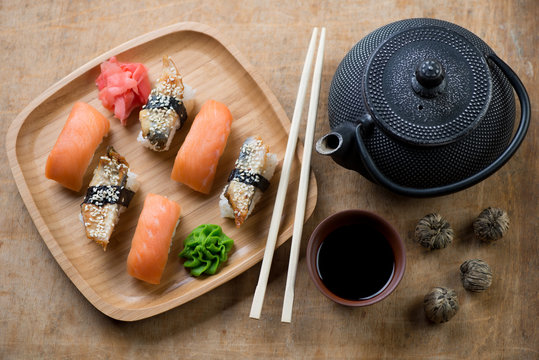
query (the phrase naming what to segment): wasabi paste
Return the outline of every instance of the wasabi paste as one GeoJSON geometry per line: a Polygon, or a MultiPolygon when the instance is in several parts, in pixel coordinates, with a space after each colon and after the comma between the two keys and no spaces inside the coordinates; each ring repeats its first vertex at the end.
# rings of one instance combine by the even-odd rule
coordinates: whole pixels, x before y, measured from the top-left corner
{"type": "Polygon", "coordinates": [[[184,241],[184,249],[179,253],[179,257],[187,259],[183,265],[190,270],[191,275],[198,276],[205,274],[211,275],[215,274],[220,265],[227,260],[229,252],[233,245],[233,240],[225,235],[220,226],[211,224],[203,224],[193,230],[184,241]]]}

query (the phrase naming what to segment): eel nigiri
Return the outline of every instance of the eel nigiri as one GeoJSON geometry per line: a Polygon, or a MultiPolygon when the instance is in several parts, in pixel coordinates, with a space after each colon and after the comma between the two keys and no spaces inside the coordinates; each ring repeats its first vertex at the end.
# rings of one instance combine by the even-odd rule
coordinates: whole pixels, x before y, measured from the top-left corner
{"type": "Polygon", "coordinates": [[[108,133],[110,126],[109,120],[90,105],[82,102],[76,102],[73,107],[63,128],[54,146],[47,159],[45,173],[47,178],[56,181],[65,187],[72,190],[77,191],[81,190],[84,175],[92,159],[97,148],[102,141],[103,137],[108,133]]]}
{"type": "Polygon", "coordinates": [[[141,125],[141,130],[137,139],[140,142],[145,146],[156,151],[164,151],[168,150],[176,131],[182,127],[194,105],[194,92],[186,83],[184,86],[182,78],[176,66],[170,57],[164,55],[162,72],[150,94],[147,102],[142,108],[139,114],[139,118],[141,125]]]}
{"type": "Polygon", "coordinates": [[[120,154],[116,152],[112,146],[108,147],[106,155],[100,157],[99,164],[95,170],[84,200],[81,206],[81,213],[87,238],[100,244],[105,251],[115,226],[119,220],[120,213],[129,206],[130,201],[139,187],[135,174],[130,171],[128,162],[120,154]]]}
{"type": "Polygon", "coordinates": [[[174,233],[179,220],[181,208],[177,203],[162,196],[150,193],[146,197],[142,211],[140,215],[131,246],[127,261],[127,270],[130,275],[136,278],[152,284],[159,284],[166,264],[168,259],[168,255],[174,233]]]}
{"type": "Polygon", "coordinates": [[[273,176],[278,161],[276,155],[269,152],[269,147],[264,143],[260,137],[249,137],[242,145],[239,156],[229,177],[228,182],[220,196],[220,201],[219,203],[222,217],[227,217],[235,219],[235,223],[237,227],[241,226],[253,210],[256,204],[260,199],[263,192],[269,187],[269,182],[273,176]]]}
{"type": "Polygon", "coordinates": [[[232,116],[228,108],[222,103],[212,100],[208,100],[202,107],[200,111],[195,118],[190,130],[175,159],[171,177],[174,180],[182,183],[190,187],[194,190],[205,194],[209,194],[213,183],[218,163],[226,145],[227,140],[231,130],[232,116]]]}

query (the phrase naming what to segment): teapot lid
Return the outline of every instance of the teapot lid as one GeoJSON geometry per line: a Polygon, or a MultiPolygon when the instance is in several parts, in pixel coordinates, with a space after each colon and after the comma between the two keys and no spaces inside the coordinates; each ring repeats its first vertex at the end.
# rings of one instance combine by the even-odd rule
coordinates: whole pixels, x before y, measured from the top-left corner
{"type": "Polygon", "coordinates": [[[465,37],[450,29],[438,26],[421,26],[398,32],[382,43],[371,55],[366,66],[363,86],[366,105],[374,119],[385,132],[406,142],[418,145],[442,145],[458,140],[473,130],[484,116],[488,108],[492,94],[492,82],[488,65],[481,51],[465,37]]]}

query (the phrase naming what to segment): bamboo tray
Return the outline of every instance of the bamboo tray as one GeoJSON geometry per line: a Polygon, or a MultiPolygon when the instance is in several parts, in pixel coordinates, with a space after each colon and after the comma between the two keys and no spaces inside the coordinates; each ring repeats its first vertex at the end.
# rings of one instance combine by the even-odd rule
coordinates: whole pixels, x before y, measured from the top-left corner
{"type": "MultiPolygon", "coordinates": [[[[197,23],[179,23],[144,35],[123,44],[91,61],[58,82],[30,103],[12,123],[7,133],[6,146],[11,169],[24,202],[37,228],[52,254],[66,274],[88,300],[103,313],[115,319],[130,321],[146,318],[178,306],[203,294],[235,277],[262,259],[280,172],[280,164],[269,188],[251,216],[239,230],[231,219],[220,218],[218,199],[245,138],[252,135],[260,135],[282,162],[284,156],[290,123],[280,104],[261,78],[235,47],[221,38],[213,28],[197,23]],[[162,55],[169,55],[175,60],[186,83],[196,89],[195,114],[206,100],[213,99],[227,104],[234,117],[231,133],[224,153],[219,163],[212,193],[203,195],[169,179],[175,156],[192,123],[193,114],[176,135],[168,152],[156,153],[141,146],[136,140],[139,131],[138,112],[134,111],[124,128],[100,103],[95,81],[99,73],[99,64],[114,55],[122,62],[141,62],[147,66],[151,82],[160,74],[162,55]],[[85,191],[98,160],[108,145],[113,145],[118,152],[126,157],[132,171],[138,174],[141,185],[130,206],[122,215],[106,251],[86,238],[78,215],[85,191]],[[100,146],[86,174],[83,189],[77,194],[44,177],[45,163],[73,104],[79,100],[89,103],[110,119],[111,131],[100,146]],[[145,196],[150,192],[164,195],[181,204],[182,214],[160,285],[150,285],[130,277],[126,271],[126,258],[145,196]],[[226,265],[215,275],[196,279],[190,276],[177,256],[183,247],[183,240],[193,228],[204,223],[214,223],[222,226],[225,233],[236,241],[226,265]]],[[[297,149],[277,246],[282,244],[292,235],[293,215],[299,178],[301,149],[297,149]]],[[[316,180],[311,172],[306,220],[315,208],[317,193],[316,180]]]]}

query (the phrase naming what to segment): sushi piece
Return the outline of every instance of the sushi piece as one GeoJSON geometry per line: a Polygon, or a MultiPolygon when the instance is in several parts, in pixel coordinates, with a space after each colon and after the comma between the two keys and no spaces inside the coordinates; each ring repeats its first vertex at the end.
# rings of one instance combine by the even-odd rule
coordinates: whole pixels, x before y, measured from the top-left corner
{"type": "Polygon", "coordinates": [[[98,97],[101,101],[103,106],[114,113],[114,116],[119,119],[123,126],[127,126],[127,119],[132,111],[137,108],[146,103],[151,90],[151,86],[146,67],[140,63],[121,63],[117,61],[115,57],[112,57],[100,65],[101,72],[96,81],[99,91],[98,97]]]}
{"type": "Polygon", "coordinates": [[[171,178],[188,186],[194,190],[205,194],[209,194],[213,183],[219,159],[223,153],[231,128],[232,116],[228,108],[223,104],[213,100],[208,100],[202,107],[200,111],[195,118],[189,132],[176,157],[172,171],[171,178]]]}
{"type": "Polygon", "coordinates": [[[177,203],[162,196],[150,193],[146,197],[142,211],[140,215],[131,246],[127,261],[127,270],[130,275],[136,278],[152,284],[159,284],[166,264],[168,259],[168,255],[174,233],[179,220],[181,208],[177,203]]]}
{"type": "Polygon", "coordinates": [[[103,137],[108,134],[110,126],[109,120],[104,117],[101,113],[91,106],[82,102],[77,102],[74,105],[62,130],[54,146],[47,159],[45,170],[45,175],[48,179],[55,180],[63,186],[74,191],[78,191],[82,188],[83,177],[92,159],[97,148],[102,141],[103,137]]]}
{"type": "Polygon", "coordinates": [[[110,146],[107,150],[106,155],[102,156],[91,180],[84,200],[81,206],[81,214],[85,229],[87,238],[94,241],[102,246],[105,251],[115,226],[119,220],[120,213],[128,207],[132,198],[139,187],[135,174],[130,171],[128,162],[110,146]]]}
{"type": "Polygon", "coordinates": [[[168,150],[176,131],[182,127],[194,105],[194,91],[187,85],[184,86],[181,76],[176,66],[170,57],[164,55],[162,72],[150,94],[147,102],[143,107],[139,114],[139,118],[141,125],[141,130],[137,139],[140,142],[145,146],[155,151],[164,151],[168,150]]]}
{"type": "Polygon", "coordinates": [[[240,227],[247,218],[252,212],[256,204],[260,199],[264,191],[268,188],[278,162],[276,155],[269,152],[269,147],[264,143],[260,137],[249,137],[242,145],[239,156],[235,163],[235,167],[229,175],[228,183],[221,194],[219,204],[222,217],[233,218],[237,227],[240,227]]]}

